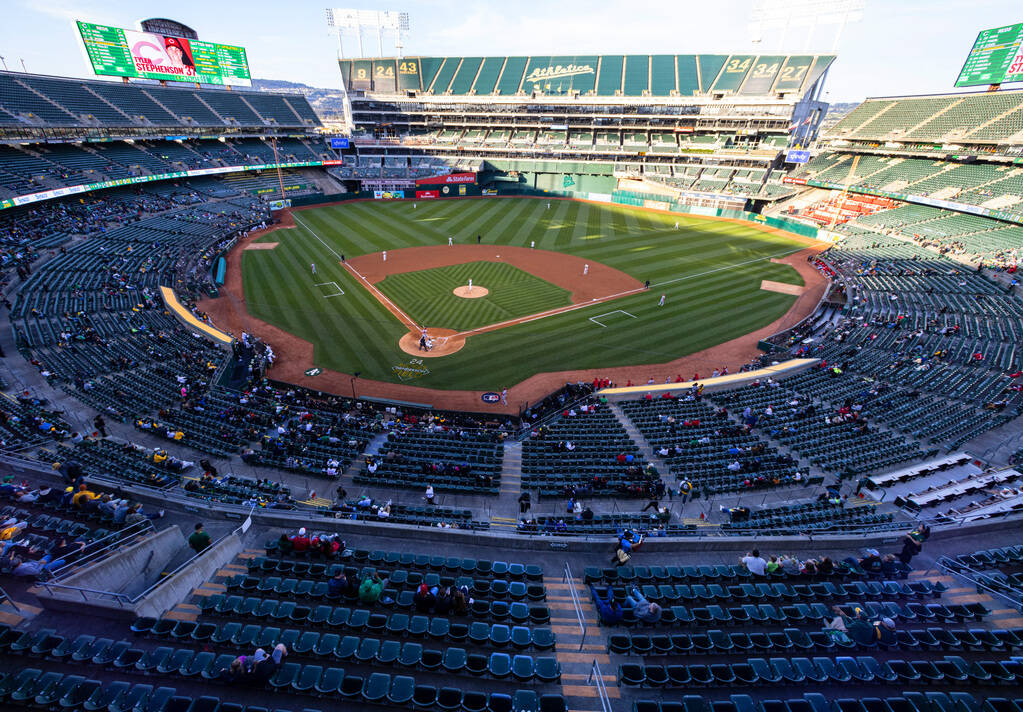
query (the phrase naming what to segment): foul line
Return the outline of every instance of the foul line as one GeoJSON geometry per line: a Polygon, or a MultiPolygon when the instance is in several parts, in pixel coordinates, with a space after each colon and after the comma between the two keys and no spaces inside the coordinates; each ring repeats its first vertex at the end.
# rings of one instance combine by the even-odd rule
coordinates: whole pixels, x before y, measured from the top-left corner
{"type": "MultiPolygon", "coordinates": [[[[508,320],[456,333],[453,337],[463,337],[498,330],[505,327],[522,324],[600,304],[626,296],[648,291],[645,286],[594,299],[590,301],[540,312],[526,317],[508,320]]],[[[422,328],[352,266],[345,261],[342,265],[365,285],[390,311],[415,332],[420,332],[422,328]]],[[[806,245],[788,251],[729,265],[651,285],[652,289],[763,261],[787,256],[806,249],[806,245]]],[[[293,213],[293,219],[310,233],[340,261],[341,256],[293,213]]]]}
{"type": "Polygon", "coordinates": [[[769,260],[790,255],[808,248],[804,246],[792,250],[743,262],[717,268],[700,273],[677,278],[656,284],[651,285],[651,288],[663,286],[707,275],[737,267],[743,266],[766,260],[769,260]]]}
{"type": "MultiPolygon", "coordinates": [[[[633,289],[565,307],[556,308],[518,319],[514,319],[460,332],[454,335],[465,337],[475,334],[485,333],[509,326],[529,323],[533,321],[574,311],[580,309],[600,304],[626,296],[648,291],[645,286],[633,289]]],[[[785,256],[807,249],[803,246],[791,250],[717,268],[696,274],[685,276],[651,285],[650,289],[704,276],[718,272],[785,256]]]]}
{"type": "Polygon", "coordinates": [[[362,275],[345,261],[341,261],[341,255],[338,253],[323,240],[310,228],[293,213],[293,218],[336,257],[346,270],[350,272],[365,284],[372,294],[406,325],[411,327],[413,331],[419,332],[423,329],[362,275]]]}

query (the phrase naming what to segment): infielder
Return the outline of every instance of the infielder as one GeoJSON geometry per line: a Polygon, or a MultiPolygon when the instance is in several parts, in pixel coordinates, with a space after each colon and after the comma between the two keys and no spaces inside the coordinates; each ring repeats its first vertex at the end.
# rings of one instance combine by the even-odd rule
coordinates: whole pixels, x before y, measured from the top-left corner
{"type": "Polygon", "coordinates": [[[589,266],[588,264],[584,264],[583,273],[584,276],[588,274],[589,266]]]}
{"type": "Polygon", "coordinates": [[[662,294],[659,299],[658,306],[664,306],[666,298],[666,294],[662,294]]]}
{"type": "Polygon", "coordinates": [[[383,251],[382,254],[382,259],[385,263],[387,259],[387,251],[383,251]]]}
{"type": "Polygon", "coordinates": [[[453,237],[450,237],[449,235],[448,242],[448,246],[453,246],[453,237]]]}

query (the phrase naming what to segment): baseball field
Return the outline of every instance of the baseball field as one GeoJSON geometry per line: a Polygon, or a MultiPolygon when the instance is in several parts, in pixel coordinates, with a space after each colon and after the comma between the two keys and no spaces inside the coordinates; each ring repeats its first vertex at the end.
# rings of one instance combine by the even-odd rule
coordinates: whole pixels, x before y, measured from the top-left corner
{"type": "Polygon", "coordinates": [[[628,207],[559,200],[518,198],[430,201],[360,202],[294,211],[294,227],[272,231],[244,250],[241,260],[245,306],[249,314],[313,344],[315,366],[370,379],[441,389],[500,391],[537,373],[663,363],[739,337],[777,320],[798,298],[783,287],[804,284],[794,267],[774,262],[806,248],[805,241],[748,224],[666,214],[628,207]],[[465,346],[448,356],[420,358],[399,348],[399,339],[424,327],[458,335],[465,346]],[[471,278],[477,293],[470,299],[453,293],[471,278]],[[765,288],[765,282],[780,283],[781,290],[765,288]]]}

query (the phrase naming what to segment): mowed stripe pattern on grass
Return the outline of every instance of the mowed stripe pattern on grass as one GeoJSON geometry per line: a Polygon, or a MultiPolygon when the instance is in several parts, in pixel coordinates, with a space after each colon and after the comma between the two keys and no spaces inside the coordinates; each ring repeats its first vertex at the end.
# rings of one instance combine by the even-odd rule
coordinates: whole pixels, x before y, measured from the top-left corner
{"type": "Polygon", "coordinates": [[[459,330],[467,330],[541,312],[571,303],[569,292],[508,264],[482,261],[391,275],[375,285],[412,318],[422,325],[459,330]],[[453,295],[455,287],[466,286],[471,278],[475,288],[485,287],[489,292],[486,297],[464,298],[453,295]]]}
{"type": "MultiPolygon", "coordinates": [[[[792,267],[768,261],[802,249],[802,244],[783,235],[766,232],[752,225],[650,212],[626,206],[554,201],[522,198],[418,202],[364,202],[299,211],[302,227],[274,232],[281,244],[274,251],[247,251],[242,259],[246,296],[253,314],[316,343],[316,365],[346,372],[361,371],[364,377],[393,381],[392,366],[408,359],[396,344],[405,329],[350,276],[310,230],[339,253],[351,256],[422,245],[445,245],[449,237],[460,243],[475,244],[479,234],[484,244],[511,245],[564,252],[609,265],[652,284],[652,291],[470,338],[463,351],[431,362],[430,374],[415,384],[439,388],[466,389],[500,389],[538,372],[661,363],[743,335],[780,317],[794,303],[794,296],[760,290],[762,279],[801,285],[803,281],[792,267]],[[326,299],[312,289],[309,262],[317,262],[317,282],[336,280],[346,296],[326,299]],[[603,329],[588,318],[615,309],[625,310],[637,318],[615,320],[603,329]],[[666,294],[666,306],[656,307],[660,293],[666,294]]],[[[668,374],[649,373],[659,379],[668,374]]]]}

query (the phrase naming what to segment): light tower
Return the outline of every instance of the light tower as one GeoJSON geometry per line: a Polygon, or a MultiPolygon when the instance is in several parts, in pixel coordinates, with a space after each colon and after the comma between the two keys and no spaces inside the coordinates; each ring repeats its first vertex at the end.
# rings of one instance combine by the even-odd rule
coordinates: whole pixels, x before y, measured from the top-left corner
{"type": "Polygon", "coordinates": [[[364,30],[375,30],[378,41],[378,56],[384,56],[383,45],[383,37],[385,33],[393,33],[395,38],[395,47],[397,56],[402,57],[403,39],[410,29],[409,16],[407,12],[330,8],[326,8],[327,25],[338,36],[338,57],[343,58],[343,36],[346,30],[353,31],[358,43],[360,57],[365,57],[362,35],[364,30]]]}
{"type": "Polygon", "coordinates": [[[862,19],[866,0],[755,0],[750,18],[749,27],[752,45],[758,51],[765,34],[773,38],[780,33],[780,40],[771,48],[785,52],[789,50],[786,44],[790,28],[806,27],[802,51],[810,50],[815,30],[820,26],[837,26],[830,51],[836,53],[845,25],[862,19]]]}

